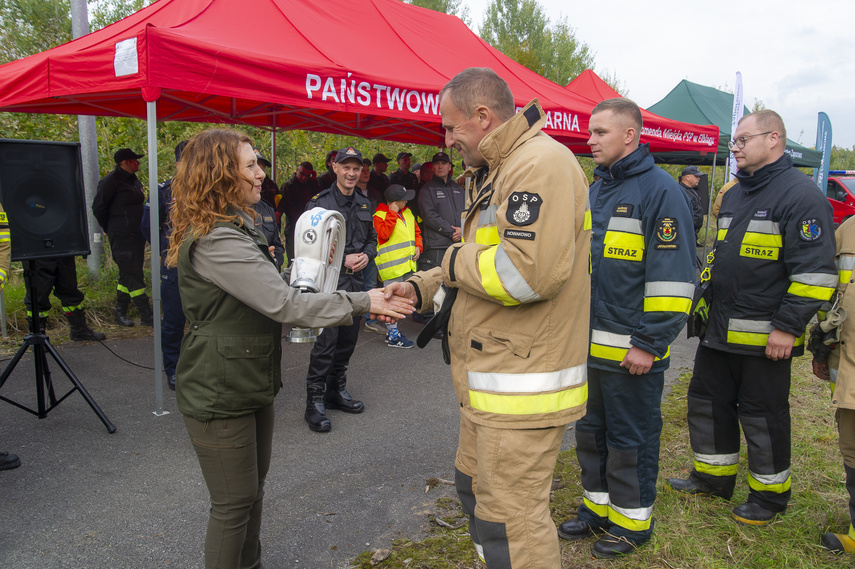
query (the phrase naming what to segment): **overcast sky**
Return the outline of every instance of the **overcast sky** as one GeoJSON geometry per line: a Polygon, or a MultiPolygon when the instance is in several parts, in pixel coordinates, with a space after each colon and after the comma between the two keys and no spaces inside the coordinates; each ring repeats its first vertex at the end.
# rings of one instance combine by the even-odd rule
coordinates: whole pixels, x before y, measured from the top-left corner
{"type": "MultiPolygon", "coordinates": [[[[721,0],[707,4],[688,0],[606,0],[599,3],[581,2],[577,0],[538,0],[553,22],[564,15],[576,30],[577,38],[587,44],[595,56],[595,72],[615,75],[628,96],[645,108],[659,101],[683,79],[704,85],[733,90],[737,70],[742,72],[745,104],[750,110],[756,98],[782,115],[790,138],[809,147],[815,146],[817,112],[826,112],[832,121],[833,145],[849,148],[855,147],[855,3],[851,0],[816,0],[796,2],[792,0],[721,0]]],[[[489,0],[463,0],[469,6],[473,29],[477,32],[489,0]]]]}

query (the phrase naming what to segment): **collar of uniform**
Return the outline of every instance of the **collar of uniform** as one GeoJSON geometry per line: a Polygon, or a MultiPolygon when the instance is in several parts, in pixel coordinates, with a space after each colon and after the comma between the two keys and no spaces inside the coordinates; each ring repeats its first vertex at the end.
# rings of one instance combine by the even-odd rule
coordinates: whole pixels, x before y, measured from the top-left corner
{"type": "Polygon", "coordinates": [[[115,169],[115,173],[119,176],[128,180],[131,181],[135,180],[137,178],[135,174],[128,172],[121,167],[121,164],[117,164],[115,169]]]}
{"type": "Polygon", "coordinates": [[[596,168],[595,173],[605,180],[617,180],[630,178],[652,168],[655,164],[654,160],[649,152],[649,145],[646,143],[640,145],[632,152],[619,160],[609,168],[601,166],[596,168]]]}
{"type": "Polygon", "coordinates": [[[773,178],[782,172],[788,170],[793,167],[792,158],[787,154],[785,154],[777,160],[760,168],[750,175],[738,170],[735,175],[743,189],[749,192],[754,191],[766,186],[773,178]]]}
{"type": "Polygon", "coordinates": [[[478,149],[487,162],[489,168],[493,170],[504,158],[508,156],[514,147],[536,135],[545,126],[546,118],[544,112],[536,98],[526,105],[523,109],[497,128],[485,136],[478,145],[478,149]]]}

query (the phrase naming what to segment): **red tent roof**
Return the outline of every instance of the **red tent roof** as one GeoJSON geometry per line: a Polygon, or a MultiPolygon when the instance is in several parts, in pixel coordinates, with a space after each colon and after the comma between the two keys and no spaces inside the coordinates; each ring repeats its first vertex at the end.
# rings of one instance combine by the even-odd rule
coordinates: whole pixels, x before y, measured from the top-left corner
{"type": "MultiPolygon", "coordinates": [[[[716,127],[712,128],[708,125],[697,125],[664,118],[641,108],[643,123],[641,142],[650,144],[651,151],[655,153],[676,152],[698,152],[703,155],[709,153],[710,157],[717,149],[719,133],[716,127]]],[[[591,101],[595,104],[603,100],[622,96],[591,70],[584,71],[566,86],[566,89],[591,101]]]]}
{"type": "Polygon", "coordinates": [[[491,67],[508,81],[520,107],[536,96],[549,116],[545,131],[564,143],[584,149],[591,103],[512,61],[475,35],[458,18],[392,0],[160,0],[132,15],[96,32],[39,54],[0,66],[0,111],[146,117],[145,100],[158,99],[157,120],[245,123],[269,128],[313,130],[442,146],[437,92],[453,76],[469,65],[491,67]]]}

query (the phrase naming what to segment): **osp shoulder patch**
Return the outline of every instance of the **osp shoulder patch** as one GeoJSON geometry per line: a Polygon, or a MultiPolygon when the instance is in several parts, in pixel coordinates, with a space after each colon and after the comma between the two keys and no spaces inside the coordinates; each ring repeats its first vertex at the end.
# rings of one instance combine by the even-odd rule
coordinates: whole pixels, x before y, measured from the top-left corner
{"type": "Polygon", "coordinates": [[[799,235],[802,240],[807,241],[814,241],[820,238],[822,234],[822,228],[819,220],[814,218],[809,219],[805,219],[800,222],[800,228],[799,235]]]}
{"type": "Polygon", "coordinates": [[[521,192],[513,192],[508,199],[508,206],[506,212],[507,221],[512,224],[518,226],[526,226],[535,222],[539,215],[539,210],[543,202],[541,198],[537,193],[521,192]]]}
{"type": "Polygon", "coordinates": [[[658,242],[655,247],[657,250],[676,250],[680,247],[676,240],[678,235],[677,228],[677,222],[676,218],[666,217],[657,220],[656,231],[656,237],[658,242]]]}

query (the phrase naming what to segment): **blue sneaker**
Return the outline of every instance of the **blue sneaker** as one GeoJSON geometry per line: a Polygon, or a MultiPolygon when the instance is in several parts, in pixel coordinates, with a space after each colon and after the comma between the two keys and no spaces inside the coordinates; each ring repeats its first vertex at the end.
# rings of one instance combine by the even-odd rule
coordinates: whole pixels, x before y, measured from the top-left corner
{"type": "Polygon", "coordinates": [[[414,347],[414,342],[409,340],[398,330],[394,329],[386,333],[386,342],[387,346],[395,348],[404,348],[406,349],[414,347]]]}

